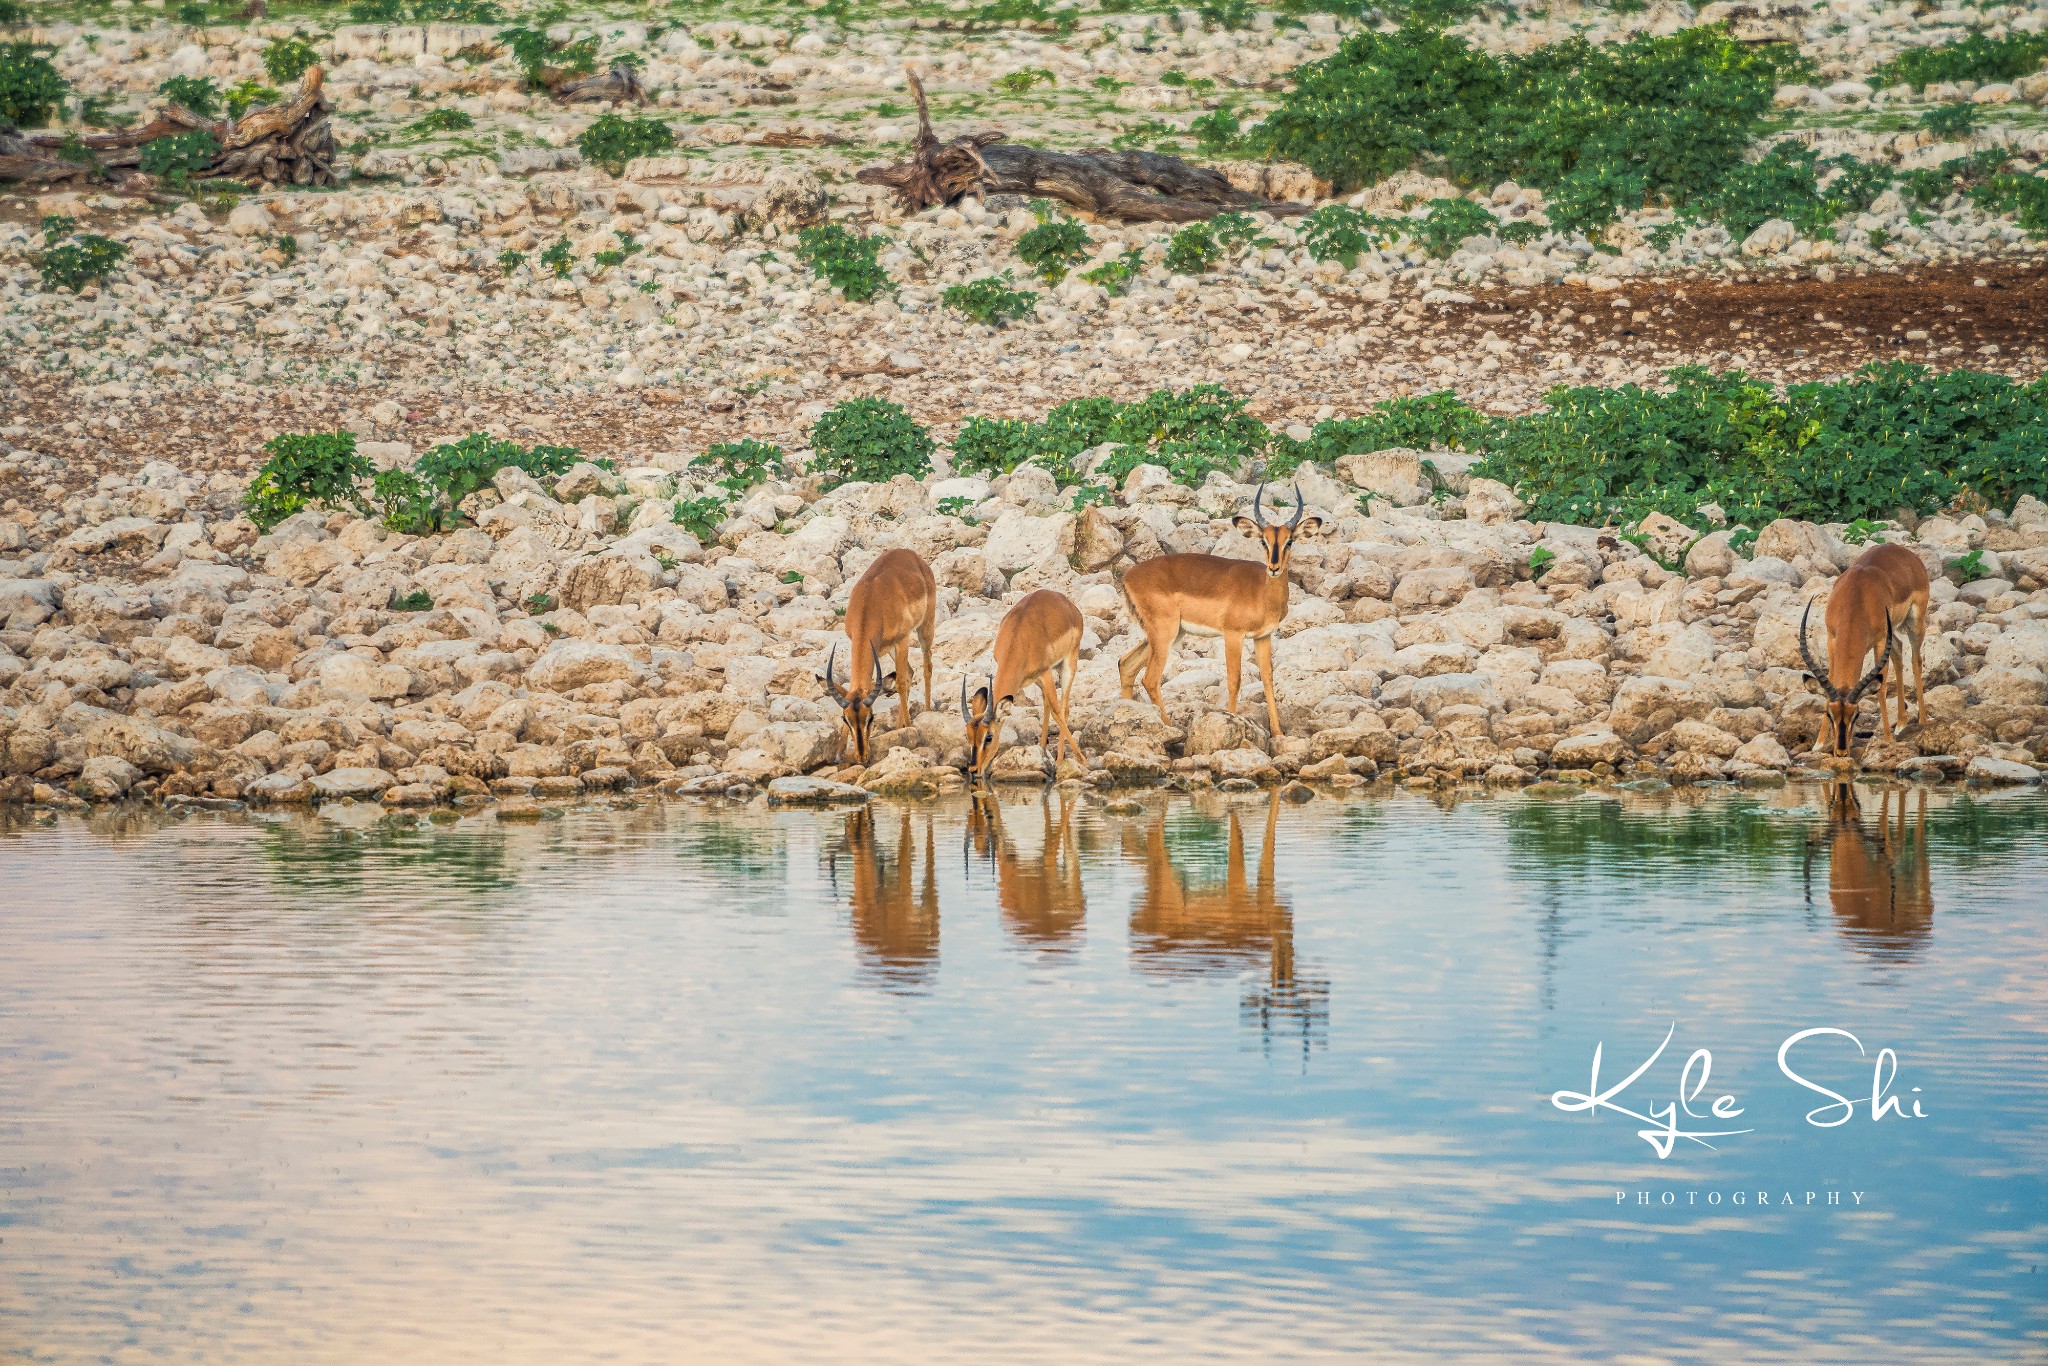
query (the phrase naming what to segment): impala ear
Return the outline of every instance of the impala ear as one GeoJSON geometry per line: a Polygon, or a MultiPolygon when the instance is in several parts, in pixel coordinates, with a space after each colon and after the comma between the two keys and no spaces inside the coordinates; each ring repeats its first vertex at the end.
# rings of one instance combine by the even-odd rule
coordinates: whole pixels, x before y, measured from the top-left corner
{"type": "Polygon", "coordinates": [[[1308,516],[1296,527],[1296,535],[1301,536],[1312,536],[1320,532],[1324,524],[1321,518],[1314,516],[1308,516]]]}
{"type": "Polygon", "coordinates": [[[1256,537],[1259,533],[1260,527],[1251,517],[1240,515],[1233,519],[1232,525],[1243,534],[1249,537],[1256,537]]]}

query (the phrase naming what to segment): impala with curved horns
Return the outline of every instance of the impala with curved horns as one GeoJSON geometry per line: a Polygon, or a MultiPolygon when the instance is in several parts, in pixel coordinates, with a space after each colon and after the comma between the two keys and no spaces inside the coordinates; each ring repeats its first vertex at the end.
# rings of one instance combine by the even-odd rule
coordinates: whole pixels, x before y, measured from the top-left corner
{"type": "Polygon", "coordinates": [[[1261,482],[1249,515],[1232,520],[1238,531],[1261,542],[1262,559],[1247,560],[1200,553],[1169,554],[1139,563],[1126,572],[1120,586],[1146,639],[1119,660],[1122,697],[1133,698],[1135,678],[1143,670],[1145,690],[1166,718],[1161,688],[1169,649],[1182,634],[1223,638],[1226,709],[1237,712],[1242,665],[1242,641],[1248,636],[1253,640],[1272,736],[1282,736],[1273,675],[1271,637],[1290,609],[1288,569],[1296,537],[1313,534],[1323,526],[1320,518],[1307,516],[1298,484],[1295,488],[1296,508],[1286,523],[1268,522],[1260,510],[1265,486],[1261,482]]]}
{"type": "Polygon", "coordinates": [[[1084,770],[1088,763],[1066,720],[1078,671],[1080,642],[1084,628],[1081,612],[1064,594],[1046,588],[1028,594],[1008,611],[1000,624],[993,649],[996,666],[986,685],[969,696],[965,677],[961,685],[961,712],[968,731],[969,781],[984,783],[997,751],[1000,712],[1034,682],[1041,692],[1041,749],[1048,743],[1053,727],[1084,770]],[[1056,682],[1055,668],[1065,671],[1064,697],[1056,682]]]}
{"type": "Polygon", "coordinates": [[[1931,585],[1925,566],[1916,553],[1897,545],[1878,545],[1861,554],[1837,580],[1830,593],[1825,616],[1828,633],[1828,664],[1824,670],[1811,651],[1808,636],[1809,602],[1800,623],[1800,647],[1809,683],[1826,698],[1827,729],[1833,752],[1847,756],[1852,748],[1854,723],[1862,699],[1874,684],[1878,686],[1878,725],[1887,738],[1894,738],[1906,725],[1904,652],[1894,650],[1895,639],[1901,638],[1911,647],[1920,716],[1925,714],[1924,668],[1921,656],[1931,585]],[[1896,687],[1896,727],[1887,715],[1887,697],[1896,687]],[[1864,661],[1875,650],[1878,659],[1867,674],[1861,673],[1864,661]],[[1893,667],[1893,677],[1885,674],[1888,661],[1893,667]]]}
{"type": "Polygon", "coordinates": [[[899,698],[899,726],[910,721],[910,640],[915,634],[924,655],[924,709],[931,709],[931,654],[936,612],[936,582],[930,569],[916,553],[899,547],[882,553],[854,585],[845,616],[845,627],[852,646],[847,684],[843,687],[835,679],[836,644],[820,679],[842,710],[842,729],[854,762],[868,764],[875,700],[893,678],[899,698]],[[882,677],[881,657],[893,652],[895,666],[891,677],[882,677]]]}

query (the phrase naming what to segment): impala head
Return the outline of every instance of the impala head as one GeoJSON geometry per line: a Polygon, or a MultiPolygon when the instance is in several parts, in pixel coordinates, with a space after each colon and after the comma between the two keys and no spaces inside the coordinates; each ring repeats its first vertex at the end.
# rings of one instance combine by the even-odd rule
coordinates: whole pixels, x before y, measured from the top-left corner
{"type": "Polygon", "coordinates": [[[996,754],[999,734],[998,707],[994,697],[994,679],[992,674],[986,685],[969,694],[966,679],[962,678],[960,703],[962,718],[967,730],[968,765],[967,775],[971,784],[985,783],[996,754]]]}
{"type": "Polygon", "coordinates": [[[1252,504],[1250,516],[1239,515],[1232,523],[1243,534],[1259,539],[1269,578],[1280,578],[1286,574],[1293,541],[1299,535],[1312,535],[1321,528],[1321,519],[1313,517],[1304,518],[1305,504],[1297,483],[1295,490],[1297,507],[1286,523],[1269,522],[1264,518],[1261,505],[1266,484],[1261,482],[1252,504]]]}
{"type": "Polygon", "coordinates": [[[842,688],[835,679],[836,644],[828,656],[827,671],[819,678],[842,711],[841,726],[845,741],[854,762],[865,765],[869,762],[871,732],[874,719],[874,702],[893,679],[883,677],[879,656],[871,650],[873,664],[871,686],[863,692],[842,688]]]}
{"type": "Polygon", "coordinates": [[[1813,689],[1825,698],[1828,733],[1835,754],[1848,755],[1852,749],[1854,723],[1861,700],[1883,675],[1892,645],[1893,625],[1890,612],[1886,612],[1887,629],[1875,665],[1851,687],[1837,687],[1830,671],[1818,663],[1810,648],[1807,629],[1812,605],[1810,601],[1802,617],[1799,636],[1801,655],[1808,668],[1803,677],[1813,689]]]}

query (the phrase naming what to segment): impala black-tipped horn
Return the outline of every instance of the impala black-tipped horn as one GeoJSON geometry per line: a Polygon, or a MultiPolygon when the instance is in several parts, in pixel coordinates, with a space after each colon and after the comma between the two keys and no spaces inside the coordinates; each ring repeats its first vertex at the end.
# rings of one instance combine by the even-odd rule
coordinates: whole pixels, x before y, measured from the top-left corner
{"type": "Polygon", "coordinates": [[[1266,486],[1265,482],[1261,481],[1256,491],[1251,511],[1253,519],[1258,526],[1263,527],[1267,525],[1262,512],[1263,491],[1266,486]]]}
{"type": "Polygon", "coordinates": [[[889,684],[893,679],[893,675],[887,678],[883,677],[882,664],[877,650],[871,643],[872,682],[866,698],[871,704],[889,684]]]}
{"type": "Polygon", "coordinates": [[[1799,640],[1801,655],[1810,673],[1830,692],[1834,691],[1831,679],[1826,669],[1816,661],[1811,651],[1808,636],[1808,626],[1812,605],[1809,600],[1802,616],[1799,632],[1799,640]]]}
{"type": "Polygon", "coordinates": [[[836,642],[828,656],[827,670],[819,677],[832,697],[844,705],[846,698],[844,690],[838,685],[834,677],[836,658],[836,642]]]}
{"type": "Polygon", "coordinates": [[[1887,629],[1883,645],[1873,669],[1860,680],[1849,696],[1847,700],[1852,701],[1860,700],[1867,692],[1883,675],[1893,643],[1894,627],[1889,608],[1886,608],[1887,629]]]}
{"type": "Polygon", "coordinates": [[[1305,510],[1305,502],[1297,481],[1294,487],[1297,505],[1294,513],[1287,525],[1291,529],[1297,526],[1302,520],[1305,510]]]}
{"type": "Polygon", "coordinates": [[[960,710],[964,722],[971,724],[973,718],[969,707],[967,685],[967,680],[963,672],[960,684],[960,710]]]}

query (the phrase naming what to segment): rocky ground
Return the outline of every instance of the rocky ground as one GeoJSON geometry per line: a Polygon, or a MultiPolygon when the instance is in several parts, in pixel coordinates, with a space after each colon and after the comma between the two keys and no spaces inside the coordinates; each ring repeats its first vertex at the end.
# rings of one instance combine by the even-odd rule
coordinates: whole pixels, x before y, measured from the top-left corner
{"type": "MultiPolygon", "coordinates": [[[[1301,483],[1325,530],[1296,551],[1294,608],[1276,649],[1285,737],[1268,736],[1250,669],[1240,718],[1222,713],[1214,645],[1182,650],[1166,685],[1173,718],[1116,697],[1115,657],[1134,643],[1115,573],[1163,551],[1251,552],[1228,525],[1253,491],[1220,475],[1194,491],[1141,467],[1110,506],[1076,512],[1043,472],[820,490],[803,475],[756,490],[708,546],[668,521],[671,503],[706,491],[688,463],[708,442],[748,435],[783,443],[800,469],[810,422],[843,397],[883,394],[947,437],[969,415],[1037,417],[1064,399],[1222,382],[1276,428],[1354,412],[1386,396],[1449,389],[1494,412],[1527,412],[1555,383],[1651,383],[1672,364],[1738,367],[1779,383],[1834,377],[1891,357],[2037,377],[2048,354],[2048,268],[2020,229],[1957,200],[1928,215],[1880,202],[1838,242],[1697,228],[1660,251],[1633,220],[1601,252],[1582,238],[1469,239],[1448,259],[1381,250],[1350,269],[1309,259],[1285,220],[1266,224],[1271,243],[1198,278],[1165,271],[1161,229],[1092,224],[1097,260],[1140,247],[1147,266],[1124,298],[1070,276],[1025,321],[995,332],[938,306],[944,286],[1009,268],[1025,206],[974,201],[909,218],[851,172],[904,150],[903,67],[923,69],[943,132],[993,123],[1059,147],[1099,142],[1144,117],[1185,125],[1200,80],[1258,106],[1289,67],[1332,49],[1341,29],[1325,15],[1229,33],[1175,14],[1084,14],[1071,34],[909,9],[853,24],[814,14],[649,27],[644,17],[568,23],[643,59],[642,78],[685,145],[613,175],[580,164],[572,139],[594,113],[525,93],[486,26],[349,26],[317,32],[355,177],[335,193],[280,191],[172,210],[92,189],[14,197],[0,215],[0,794],[9,800],[500,802],[502,812],[627,783],[708,792],[810,774],[911,794],[959,783],[958,678],[981,673],[1004,604],[1039,586],[1068,591],[1090,623],[1074,714],[1097,782],[1771,780],[1810,761],[1820,703],[1800,682],[1796,621],[1855,553],[1837,528],[1777,522],[1739,555],[1712,526],[1647,528],[1674,573],[1610,531],[1526,522],[1511,491],[1467,479],[1449,452],[1363,452],[1301,483]],[[340,427],[389,465],[469,431],[575,445],[615,468],[580,467],[551,488],[511,472],[470,506],[474,528],[411,539],[347,514],[301,514],[261,537],[235,504],[272,434],[340,427]],[[853,578],[892,545],[925,553],[943,584],[933,712],[886,720],[873,768],[842,768],[834,713],[817,679],[853,578]],[[883,229],[894,293],[854,306],[801,272],[792,233],[827,216],[883,229]],[[130,263],[82,294],[44,291],[32,262],[50,213],[127,243],[130,263]],[[432,107],[472,115],[463,134],[408,133],[432,107]],[[566,238],[576,264],[559,279],[531,259],[566,238]],[[1035,68],[1056,82],[1009,94],[991,82],[1035,68]],[[1453,497],[1425,496],[1424,456],[1450,477],[1453,497]]],[[[1936,576],[1925,723],[1862,754],[1880,772],[2032,782],[2048,748],[2048,507],[1892,526],[1936,576]],[[1970,583],[1951,566],[1981,549],[1970,583]]],[[[2033,11],[1838,4],[1738,23],[1790,26],[1828,79],[1780,93],[1787,128],[1812,144],[1916,167],[1958,155],[1900,113],[1972,97],[1996,120],[1973,135],[2044,153],[2043,81],[1986,90],[1876,91],[1856,80],[1904,44],[2039,26],[2033,11]]],[[[138,106],[167,74],[261,77],[261,48],[305,17],[202,30],[35,6],[73,84],[138,106]]],[[[1636,16],[1553,7],[1544,19],[1467,30],[1496,47],[1676,26],[1700,16],[1664,2],[1636,16]]],[[[999,776],[1043,781],[1030,708],[1014,715],[999,776]]],[[[1316,197],[1301,168],[1242,165],[1231,173],[1263,193],[1316,197]]],[[[1354,197],[1377,210],[1451,188],[1411,176],[1354,197]]],[[[1541,197],[1506,184],[1488,198],[1506,220],[1541,214],[1541,197]]]]}

